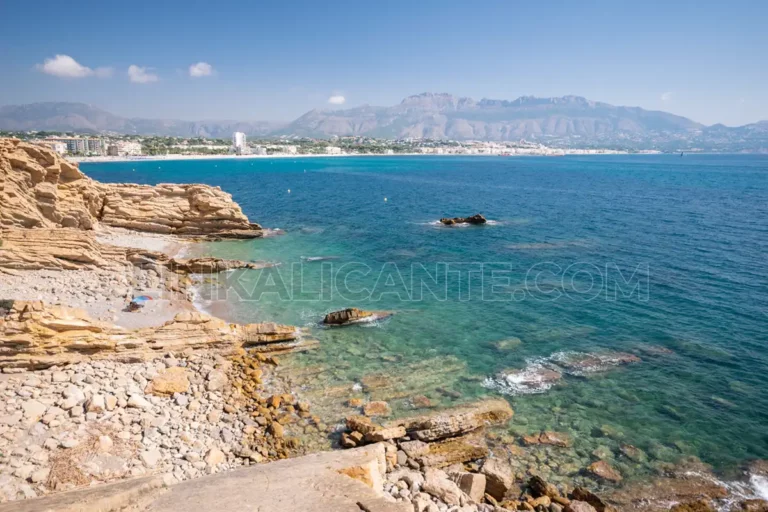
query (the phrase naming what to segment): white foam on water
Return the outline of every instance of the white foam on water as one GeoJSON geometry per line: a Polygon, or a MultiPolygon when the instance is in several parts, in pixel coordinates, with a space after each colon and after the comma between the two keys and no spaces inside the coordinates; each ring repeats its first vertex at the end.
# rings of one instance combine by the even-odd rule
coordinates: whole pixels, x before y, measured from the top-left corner
{"type": "Polygon", "coordinates": [[[756,499],[768,500],[768,478],[760,475],[750,474],[748,481],[732,481],[728,482],[717,479],[711,475],[693,471],[685,472],[685,476],[693,476],[710,481],[726,489],[728,493],[727,498],[716,502],[716,509],[720,512],[730,512],[735,504],[745,500],[756,499]]]}
{"type": "MultiPolygon", "coordinates": [[[[482,226],[484,224],[473,224],[465,223],[446,225],[440,222],[440,220],[431,221],[422,223],[415,223],[421,225],[427,225],[436,227],[447,228],[462,228],[482,226]]],[[[501,222],[494,220],[487,220],[485,225],[495,226],[503,224],[501,222]]]]}
{"type": "Polygon", "coordinates": [[[768,500],[768,479],[764,476],[751,474],[750,477],[750,484],[756,496],[761,499],[768,500]]]}
{"type": "Polygon", "coordinates": [[[541,372],[552,371],[547,365],[547,358],[527,359],[527,365],[523,370],[509,373],[503,373],[493,377],[487,377],[483,383],[484,387],[495,390],[501,393],[514,396],[528,394],[539,394],[544,393],[550,389],[556,382],[543,376],[541,372]]]}

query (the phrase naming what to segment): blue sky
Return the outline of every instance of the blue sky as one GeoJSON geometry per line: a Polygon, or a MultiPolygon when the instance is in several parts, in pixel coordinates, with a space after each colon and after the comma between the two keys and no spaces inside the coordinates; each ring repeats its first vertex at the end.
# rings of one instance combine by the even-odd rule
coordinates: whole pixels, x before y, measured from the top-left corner
{"type": "Polygon", "coordinates": [[[499,1],[495,2],[410,1],[366,2],[206,2],[157,0],[125,2],[0,2],[0,105],[46,101],[84,101],[124,116],[197,119],[290,120],[313,108],[349,107],[363,104],[392,105],[408,95],[428,91],[483,98],[513,99],[522,95],[551,96],[574,94],[604,102],[670,111],[704,123],[744,124],[768,118],[768,1],[696,2],[538,2],[499,1]]]}

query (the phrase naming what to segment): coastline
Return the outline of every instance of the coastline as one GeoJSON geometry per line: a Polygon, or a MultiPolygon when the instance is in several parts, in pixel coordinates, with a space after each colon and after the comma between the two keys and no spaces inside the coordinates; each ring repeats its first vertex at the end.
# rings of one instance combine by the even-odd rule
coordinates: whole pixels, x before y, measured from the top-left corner
{"type": "MultiPolygon", "coordinates": [[[[336,360],[302,366],[292,357],[278,367],[277,358],[257,351],[221,355],[214,346],[194,340],[176,351],[156,342],[165,329],[173,339],[189,340],[211,323],[219,333],[240,327],[211,318],[226,302],[207,308],[195,302],[195,274],[187,269],[177,283],[167,281],[174,268],[160,265],[154,252],[173,257],[191,253],[204,259],[211,247],[177,236],[114,228],[97,223],[78,232],[81,239],[92,239],[94,256],[65,252],[62,259],[69,265],[98,262],[98,251],[129,266],[46,270],[12,270],[0,297],[31,301],[15,310],[3,300],[0,328],[39,320],[26,318],[27,307],[46,315],[42,301],[55,304],[54,311],[76,306],[97,311],[113,300],[116,305],[99,325],[73,314],[46,320],[43,330],[32,323],[31,336],[42,332],[49,347],[51,332],[61,328],[60,364],[34,368],[2,367],[11,378],[0,382],[0,393],[7,399],[0,426],[0,466],[13,472],[14,499],[69,489],[68,485],[102,482],[168,471],[173,482],[294,455],[299,451],[355,446],[377,439],[387,444],[390,485],[383,488],[396,501],[412,503],[421,498],[447,509],[445,500],[402,493],[402,471],[412,471],[415,479],[438,476],[442,485],[449,474],[496,476],[507,486],[501,496],[523,495],[528,477],[539,477],[564,490],[582,486],[629,503],[652,496],[668,504],[691,498],[677,489],[695,480],[694,493],[722,498],[726,485],[695,457],[684,458],[681,465],[656,463],[640,484],[621,474],[625,466],[645,463],[646,453],[622,440],[617,452],[584,452],[580,438],[569,437],[566,432],[517,430],[505,423],[513,414],[503,412],[504,421],[487,421],[481,413],[470,436],[461,428],[444,438],[424,438],[436,443],[432,458],[406,453],[412,442],[425,442],[408,438],[403,425],[388,426],[395,401],[408,404],[410,414],[433,418],[444,426],[467,420],[465,397],[436,389],[451,400],[431,402],[425,391],[433,392],[445,374],[461,374],[448,358],[424,358],[416,365],[401,364],[396,354],[369,354],[395,364],[383,372],[335,378],[336,360]],[[83,464],[90,464],[94,457],[119,457],[120,471],[89,466],[87,477],[58,486],[58,456],[77,456],[78,439],[86,439],[83,464]],[[138,329],[151,329],[149,358],[98,357],[98,351],[138,329]],[[140,312],[117,313],[138,294],[157,294],[140,312]],[[640,485],[663,477],[673,492],[655,494],[640,485]],[[38,435],[56,435],[28,448],[19,444],[30,427],[38,435]],[[81,351],[84,355],[73,365],[66,353],[81,351]],[[71,343],[70,335],[82,332],[85,340],[71,343]],[[444,470],[430,467],[437,460],[444,470]],[[187,379],[172,380],[179,372],[187,379]],[[97,432],[104,422],[110,429],[97,432]],[[167,390],[155,395],[155,387],[167,390]]],[[[285,333],[268,323],[256,325],[237,346],[254,348],[257,335],[278,336],[285,333]]],[[[761,496],[765,472],[758,467],[760,479],[749,496],[727,489],[734,498],[761,496]]],[[[22,353],[37,342],[27,337],[12,344],[22,353]]],[[[531,510],[512,497],[501,510],[531,510]]],[[[149,209],[155,217],[172,208],[155,202],[149,209]]],[[[483,504],[467,510],[485,512],[498,511],[483,504]]],[[[9,482],[0,479],[0,502],[9,482]]],[[[137,342],[129,338],[121,348],[130,350],[137,342]]],[[[279,325],[298,337],[299,328],[279,325]]],[[[667,510],[668,506],[646,509],[620,508],[624,510],[667,510]]],[[[493,396],[493,402],[509,404],[504,397],[493,396]]],[[[599,434],[607,438],[614,434],[607,429],[599,434]]],[[[343,350],[356,350],[349,342],[343,350]]]]}
{"type": "Polygon", "coordinates": [[[217,160],[234,160],[312,158],[376,157],[499,157],[503,158],[512,157],[551,157],[574,156],[595,156],[618,155],[647,154],[648,153],[634,153],[622,151],[614,152],[582,153],[548,154],[511,154],[507,155],[493,154],[451,154],[417,153],[382,154],[378,153],[364,154],[349,153],[341,154],[296,154],[252,155],[164,155],[116,156],[77,157],[63,156],[66,160],[76,163],[103,163],[126,162],[157,161],[217,160]]]}

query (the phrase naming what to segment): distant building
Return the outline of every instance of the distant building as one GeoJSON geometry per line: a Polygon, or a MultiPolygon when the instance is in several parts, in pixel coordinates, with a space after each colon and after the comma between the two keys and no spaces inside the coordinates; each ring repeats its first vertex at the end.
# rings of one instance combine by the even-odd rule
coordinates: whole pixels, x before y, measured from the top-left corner
{"type": "Polygon", "coordinates": [[[140,142],[126,141],[116,141],[108,146],[107,151],[108,156],[137,156],[142,154],[142,148],[140,142]]]}
{"type": "Polygon", "coordinates": [[[253,154],[258,155],[266,155],[268,154],[267,149],[266,147],[262,146],[256,146],[253,150],[253,154]]]}
{"type": "Polygon", "coordinates": [[[248,147],[246,141],[246,137],[245,133],[241,132],[234,132],[232,138],[232,150],[237,154],[248,154],[248,147]]]}
{"type": "Polygon", "coordinates": [[[327,147],[326,148],[326,154],[333,155],[337,155],[342,154],[342,152],[341,148],[334,146],[329,146],[327,147]]]}
{"type": "Polygon", "coordinates": [[[103,140],[99,138],[66,137],[52,137],[45,140],[48,142],[57,142],[66,145],[67,151],[73,154],[105,154],[106,148],[103,140]]]}

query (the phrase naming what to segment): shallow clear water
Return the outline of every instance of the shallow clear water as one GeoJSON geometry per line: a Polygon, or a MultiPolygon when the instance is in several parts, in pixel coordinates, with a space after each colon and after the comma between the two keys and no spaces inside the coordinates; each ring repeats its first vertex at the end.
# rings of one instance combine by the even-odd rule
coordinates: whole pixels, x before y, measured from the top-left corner
{"type": "MultiPolygon", "coordinates": [[[[652,460],[669,460],[692,453],[723,469],[749,458],[768,458],[768,303],[768,156],[692,156],[534,158],[386,157],[175,161],[83,164],[81,169],[96,179],[112,182],[203,182],[228,190],[252,220],[287,231],[283,236],[245,242],[221,242],[209,247],[217,256],[279,262],[277,270],[240,274],[241,292],[255,290],[247,301],[230,296],[225,312],[237,321],[270,320],[311,327],[322,348],[299,357],[299,364],[325,367],[325,384],[356,382],[368,375],[383,373],[437,403],[486,395],[504,392],[516,411],[511,431],[523,433],[549,428],[572,433],[583,458],[596,447],[628,442],[648,452],[652,460]],[[552,388],[532,394],[495,377],[506,368],[532,368],[565,350],[586,353],[630,352],[643,361],[587,374],[568,374],[552,388]],[[374,325],[325,330],[317,325],[325,311],[351,306],[397,313],[374,325]],[[496,222],[482,227],[447,228],[434,224],[438,218],[479,213],[496,222]],[[437,297],[425,291],[420,300],[410,283],[447,269],[432,285],[437,297]],[[303,263],[303,294],[292,277],[291,264],[303,263]],[[500,349],[494,342],[515,337],[521,341],[500,349]],[[301,257],[333,256],[339,259],[308,262],[301,257]],[[335,274],[337,289],[328,285],[335,274]]],[[[408,389],[389,395],[395,409],[407,406],[408,389]]]]}

